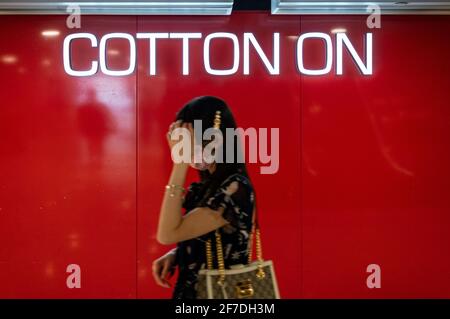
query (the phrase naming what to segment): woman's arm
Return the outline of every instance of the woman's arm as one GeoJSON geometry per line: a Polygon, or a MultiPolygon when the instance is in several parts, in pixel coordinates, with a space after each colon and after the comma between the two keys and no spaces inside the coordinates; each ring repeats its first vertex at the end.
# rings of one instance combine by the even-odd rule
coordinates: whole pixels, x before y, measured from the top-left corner
{"type": "Polygon", "coordinates": [[[177,185],[177,189],[167,189],[164,196],[161,208],[157,236],[157,240],[162,244],[167,245],[198,237],[211,231],[226,225],[228,222],[222,217],[223,209],[216,211],[206,207],[200,207],[193,210],[184,216],[182,216],[182,192],[178,189],[184,185],[187,171],[189,166],[184,163],[179,164],[174,164],[168,185],[177,185]]]}
{"type": "MultiPolygon", "coordinates": [[[[227,224],[226,220],[222,218],[223,211],[216,211],[206,207],[196,208],[184,216],[182,214],[182,191],[184,185],[189,164],[183,163],[174,163],[168,184],[173,188],[166,189],[161,208],[158,228],[157,233],[157,240],[162,244],[171,244],[183,241],[200,236],[227,224]]],[[[170,151],[178,141],[171,139],[172,131],[178,128],[188,129],[193,140],[194,134],[192,124],[184,123],[178,121],[171,124],[168,134],[168,142],[170,151]]]]}

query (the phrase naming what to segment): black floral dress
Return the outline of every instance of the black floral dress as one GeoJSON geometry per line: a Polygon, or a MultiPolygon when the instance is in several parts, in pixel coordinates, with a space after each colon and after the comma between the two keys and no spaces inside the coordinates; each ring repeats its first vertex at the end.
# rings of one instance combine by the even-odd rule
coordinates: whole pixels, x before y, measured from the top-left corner
{"type": "MultiPolygon", "coordinates": [[[[252,226],[252,217],[254,205],[254,193],[253,188],[248,178],[241,174],[233,174],[226,179],[220,186],[215,193],[211,195],[203,202],[205,195],[201,193],[202,183],[192,183],[189,188],[185,198],[183,206],[186,210],[186,213],[199,206],[201,201],[206,204],[203,205],[217,211],[222,206],[224,210],[222,217],[230,223],[219,229],[222,238],[222,242],[225,265],[228,269],[231,265],[242,264],[246,264],[248,260],[248,251],[249,237],[252,226]]],[[[213,251],[213,256],[216,256],[215,243],[215,230],[209,233],[199,237],[178,243],[176,255],[176,264],[178,267],[178,277],[173,294],[173,299],[196,299],[196,287],[198,273],[202,266],[206,264],[206,249],[205,244],[208,239],[211,239],[213,251]]],[[[216,258],[213,258],[213,262],[214,268],[217,268],[216,258]]]]}

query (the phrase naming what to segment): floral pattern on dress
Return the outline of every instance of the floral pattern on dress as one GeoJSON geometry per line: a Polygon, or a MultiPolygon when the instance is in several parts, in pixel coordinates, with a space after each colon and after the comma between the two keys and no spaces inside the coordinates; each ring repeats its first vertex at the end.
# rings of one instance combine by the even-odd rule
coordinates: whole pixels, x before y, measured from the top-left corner
{"type": "MultiPolygon", "coordinates": [[[[242,264],[246,264],[248,260],[248,253],[249,237],[252,227],[252,219],[254,204],[254,193],[253,188],[248,178],[241,174],[234,174],[225,179],[217,190],[217,191],[204,201],[203,200],[205,195],[201,193],[202,183],[192,183],[189,187],[183,205],[187,213],[195,208],[200,207],[202,201],[206,203],[203,205],[217,211],[221,206],[224,210],[222,216],[229,223],[219,229],[221,236],[224,255],[225,267],[228,268],[233,265],[242,264]]],[[[206,248],[205,243],[210,238],[212,243],[213,263],[214,268],[217,268],[215,240],[215,230],[199,237],[181,242],[177,244],[176,263],[178,270],[178,276],[173,295],[173,299],[196,299],[196,293],[195,287],[199,270],[206,265],[206,248]]]]}

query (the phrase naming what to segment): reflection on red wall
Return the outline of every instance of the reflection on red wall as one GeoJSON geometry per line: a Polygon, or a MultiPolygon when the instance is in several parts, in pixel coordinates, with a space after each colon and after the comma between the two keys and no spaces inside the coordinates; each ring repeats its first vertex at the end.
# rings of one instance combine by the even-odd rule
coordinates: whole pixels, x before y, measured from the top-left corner
{"type": "MultiPolygon", "coordinates": [[[[0,92],[0,133],[1,145],[0,236],[2,244],[0,250],[0,297],[136,297],[136,286],[136,120],[135,77],[112,78],[102,75],[89,78],[74,78],[65,74],[62,64],[62,39],[67,32],[64,17],[8,17],[1,18],[0,70],[1,74],[0,92]],[[81,289],[68,289],[66,283],[66,267],[74,263],[81,267],[81,289]],[[61,34],[54,36],[42,36],[43,30],[60,30],[61,34]]],[[[116,17],[112,19],[83,18],[83,28],[102,34],[114,27],[129,33],[135,31],[135,20],[128,17],[116,17]]],[[[74,47],[74,53],[84,54],[86,61],[93,54],[92,50],[74,47]]],[[[111,57],[110,62],[112,67],[120,62],[120,57],[111,57]]]]}
{"type": "MultiPolygon", "coordinates": [[[[383,17],[381,29],[367,30],[364,16],[271,16],[267,13],[254,12],[222,17],[83,17],[81,30],[67,30],[63,16],[3,17],[0,23],[0,139],[1,143],[0,188],[0,297],[115,298],[157,298],[170,296],[170,291],[156,286],[151,275],[151,261],[169,249],[156,243],[155,234],[160,202],[171,165],[165,134],[177,110],[188,100],[199,95],[215,95],[227,100],[241,127],[280,127],[280,169],[276,175],[260,175],[258,164],[250,164],[250,173],[256,188],[266,257],[274,260],[282,298],[354,297],[359,298],[412,297],[450,297],[450,259],[446,251],[450,240],[449,191],[450,99],[450,45],[446,39],[450,31],[450,18],[443,16],[383,17]],[[181,41],[159,41],[157,76],[149,76],[148,41],[137,41],[138,68],[131,76],[113,77],[101,74],[83,78],[71,77],[64,72],[62,60],[62,42],[67,33],[90,32],[99,37],[110,32],[201,32],[205,34],[220,31],[236,33],[253,32],[266,53],[272,51],[272,32],[280,32],[281,75],[269,75],[256,54],[251,52],[251,75],[242,75],[242,60],[238,73],[231,76],[210,76],[203,70],[203,41],[192,41],[190,45],[190,75],[182,76],[181,41]],[[345,28],[358,52],[362,52],[364,32],[374,32],[374,74],[362,77],[349,55],[344,55],[344,75],[300,76],[295,65],[295,38],[301,33],[315,31],[332,34],[334,28],[345,28]],[[369,289],[366,284],[368,264],[380,264],[382,283],[381,289],[369,289]],[[70,263],[81,266],[81,288],[68,289],[66,283],[70,263]],[[60,34],[42,35],[43,30],[59,30],[60,34]]],[[[128,43],[111,39],[108,48],[108,67],[119,69],[126,67],[129,57],[128,43]]],[[[87,68],[98,52],[82,41],[73,46],[74,66],[87,68]]],[[[305,50],[307,65],[321,66],[324,62],[323,46],[312,42],[305,50]]],[[[231,47],[218,45],[210,63],[229,66],[231,47]]]]}

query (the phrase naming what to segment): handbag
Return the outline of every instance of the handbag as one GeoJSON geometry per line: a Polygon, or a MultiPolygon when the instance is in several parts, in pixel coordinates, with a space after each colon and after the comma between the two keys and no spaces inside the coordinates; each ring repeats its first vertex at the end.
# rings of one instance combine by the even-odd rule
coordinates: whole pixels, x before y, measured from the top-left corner
{"type": "Polygon", "coordinates": [[[273,262],[270,260],[264,261],[262,254],[262,247],[260,230],[256,215],[257,214],[253,214],[253,224],[248,247],[248,263],[245,265],[237,265],[231,266],[231,269],[225,269],[221,237],[219,229],[215,231],[215,239],[218,269],[213,269],[212,243],[210,238],[206,243],[206,261],[207,267],[199,270],[196,288],[197,294],[197,299],[279,299],[280,297],[273,262]],[[252,262],[253,242],[254,236],[256,240],[256,260],[252,262]]]}

